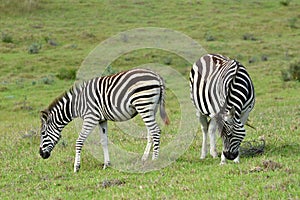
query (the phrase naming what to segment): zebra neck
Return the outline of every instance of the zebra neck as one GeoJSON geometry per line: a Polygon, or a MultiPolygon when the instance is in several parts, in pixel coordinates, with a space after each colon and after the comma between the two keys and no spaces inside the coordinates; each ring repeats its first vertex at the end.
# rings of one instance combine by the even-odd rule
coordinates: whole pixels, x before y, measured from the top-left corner
{"type": "Polygon", "coordinates": [[[50,113],[52,113],[52,120],[55,125],[56,125],[58,129],[61,129],[74,119],[76,117],[76,113],[74,109],[74,96],[73,89],[71,89],[71,90],[65,93],[59,98],[56,101],[55,105],[51,107],[50,113]]]}
{"type": "Polygon", "coordinates": [[[86,107],[84,101],[85,100],[84,95],[84,87],[86,86],[86,82],[83,82],[83,83],[76,85],[72,88],[71,87],[70,94],[70,98],[71,104],[70,109],[69,107],[72,116],[72,120],[74,118],[81,117],[83,114],[86,107]]]}

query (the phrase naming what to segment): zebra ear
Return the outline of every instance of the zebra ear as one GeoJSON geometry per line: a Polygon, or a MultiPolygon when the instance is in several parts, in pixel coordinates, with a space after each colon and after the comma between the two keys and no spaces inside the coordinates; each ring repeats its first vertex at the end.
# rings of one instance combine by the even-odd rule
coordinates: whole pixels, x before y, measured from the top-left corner
{"type": "Polygon", "coordinates": [[[40,111],[41,115],[41,119],[44,124],[46,122],[48,117],[49,112],[47,109],[45,110],[40,111]]]}
{"type": "Polygon", "coordinates": [[[235,114],[235,107],[233,106],[230,111],[229,114],[231,118],[233,118],[235,114]]]}

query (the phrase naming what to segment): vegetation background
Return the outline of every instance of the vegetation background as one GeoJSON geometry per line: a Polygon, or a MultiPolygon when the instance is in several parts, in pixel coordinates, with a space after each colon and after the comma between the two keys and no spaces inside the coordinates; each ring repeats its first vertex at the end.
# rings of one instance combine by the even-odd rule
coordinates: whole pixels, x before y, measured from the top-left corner
{"type": "MultiPolygon", "coordinates": [[[[299,76],[293,76],[289,66],[295,71],[299,62],[300,48],[300,2],[291,0],[267,1],[246,0],[212,1],[145,1],[131,0],[127,1],[115,0],[108,1],[60,0],[0,0],[0,173],[0,199],[98,199],[102,198],[113,199],[300,199],[300,109],[299,76]],[[219,166],[219,159],[208,158],[204,160],[199,160],[202,135],[199,129],[191,146],[177,161],[163,169],[146,173],[127,173],[112,169],[102,170],[101,162],[88,152],[83,150],[81,172],[73,174],[74,148],[77,133],[72,123],[63,130],[63,137],[48,160],[41,159],[38,153],[40,140],[39,131],[40,124],[39,111],[45,108],[50,102],[73,84],[77,70],[86,56],[99,43],[120,32],[139,27],[162,27],[182,32],[199,42],[210,53],[220,53],[236,59],[246,66],[253,80],[256,91],[256,106],[250,117],[255,130],[247,128],[246,140],[255,140],[259,137],[264,137],[266,144],[265,152],[258,156],[241,158],[241,163],[237,165],[230,162],[224,166],[219,166]]],[[[191,64],[167,52],[149,49],[133,52],[122,56],[112,64],[112,69],[117,71],[134,67],[144,63],[157,62],[170,65],[188,79],[188,75],[191,64]]],[[[128,147],[141,152],[145,141],[133,143],[130,139],[117,134],[117,129],[110,123],[110,139],[128,147]]],[[[170,94],[167,104],[169,114],[174,120],[179,114],[173,108],[176,102],[170,94]]],[[[162,142],[170,133],[171,128],[166,129],[162,137],[162,142]]]]}

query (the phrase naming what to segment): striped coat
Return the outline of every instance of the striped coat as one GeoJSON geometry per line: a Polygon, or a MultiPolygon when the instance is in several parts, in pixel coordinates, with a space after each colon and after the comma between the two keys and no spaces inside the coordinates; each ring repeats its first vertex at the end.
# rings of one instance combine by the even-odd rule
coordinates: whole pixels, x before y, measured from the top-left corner
{"type": "Polygon", "coordinates": [[[46,109],[42,113],[41,119],[42,121],[40,155],[44,158],[48,158],[55,145],[61,136],[62,129],[73,119],[80,116],[83,120],[82,129],[76,142],[76,153],[74,167],[76,173],[80,167],[80,153],[85,140],[97,124],[100,128],[100,133],[104,154],[104,167],[108,166],[110,162],[107,143],[107,120],[114,121],[125,121],[130,119],[139,114],[142,118],[147,128],[148,134],[148,142],[142,159],[147,160],[152,144],[153,146],[153,154],[152,159],[156,159],[159,153],[160,133],[160,129],[155,120],[155,114],[159,106],[161,118],[168,125],[169,120],[165,110],[165,104],[164,100],[165,92],[165,87],[163,79],[153,71],[145,69],[135,69],[127,71],[121,72],[114,75],[94,78],[85,82],[79,86],[75,86],[58,98],[46,109]]]}
{"type": "Polygon", "coordinates": [[[238,153],[239,147],[245,135],[244,123],[246,123],[249,113],[253,109],[255,101],[254,87],[251,79],[244,66],[237,61],[219,54],[208,54],[201,57],[193,66],[190,73],[190,92],[192,101],[196,109],[200,121],[203,134],[203,141],[201,158],[205,158],[207,151],[207,134],[209,134],[211,139],[210,144],[211,147],[210,152],[213,157],[217,156],[215,144],[215,132],[220,130],[223,141],[223,151],[221,161],[223,163],[225,162],[225,158],[239,162],[238,153]],[[211,122],[207,122],[209,118],[211,122]]]}

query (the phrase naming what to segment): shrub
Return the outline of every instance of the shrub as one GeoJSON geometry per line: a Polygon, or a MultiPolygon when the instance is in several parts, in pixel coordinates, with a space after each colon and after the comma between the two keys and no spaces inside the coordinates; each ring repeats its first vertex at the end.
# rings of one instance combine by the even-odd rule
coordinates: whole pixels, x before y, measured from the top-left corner
{"type": "Polygon", "coordinates": [[[172,57],[166,57],[163,59],[163,63],[167,65],[171,65],[172,63],[172,57]]]}
{"type": "Polygon", "coordinates": [[[300,81],[300,61],[296,62],[290,65],[290,72],[292,76],[293,81],[294,80],[296,80],[300,81]]]}
{"type": "Polygon", "coordinates": [[[208,41],[215,41],[216,39],[214,36],[209,33],[205,33],[205,40],[208,41]]]}
{"type": "Polygon", "coordinates": [[[261,58],[262,61],[268,61],[268,56],[266,55],[262,55],[261,58]]]}
{"type": "Polygon", "coordinates": [[[288,6],[290,4],[291,0],[281,0],[279,3],[284,6],[288,6]]]}
{"type": "Polygon", "coordinates": [[[9,43],[13,43],[13,41],[12,36],[11,36],[7,34],[2,32],[2,37],[1,38],[2,42],[9,43]]]}
{"type": "Polygon", "coordinates": [[[3,86],[0,86],[0,92],[3,92],[8,91],[8,88],[3,86]]]}
{"type": "Polygon", "coordinates": [[[288,19],[289,27],[293,29],[297,28],[296,24],[297,22],[297,18],[293,17],[293,18],[288,19]]]}
{"type": "MultiPolygon", "coordinates": [[[[55,83],[54,82],[54,81],[53,77],[49,76],[45,77],[42,78],[42,83],[48,85],[55,83]]],[[[33,85],[36,83],[32,83],[33,85]]]]}
{"type": "Polygon", "coordinates": [[[31,54],[38,54],[40,49],[41,49],[42,46],[40,45],[42,44],[35,43],[31,44],[28,48],[28,53],[31,54]]]}
{"type": "Polygon", "coordinates": [[[113,68],[110,64],[109,66],[107,66],[105,70],[101,75],[102,76],[106,76],[118,73],[118,71],[114,69],[113,68]]]}
{"type": "Polygon", "coordinates": [[[288,70],[282,70],[281,73],[283,81],[288,82],[286,81],[291,81],[291,75],[288,70]]]}
{"type": "Polygon", "coordinates": [[[281,72],[283,80],[286,81],[296,80],[300,81],[300,61],[290,64],[289,69],[287,70],[282,70],[281,72]]]}
{"type": "Polygon", "coordinates": [[[63,80],[75,80],[76,76],[76,69],[71,69],[61,68],[59,71],[59,72],[56,76],[58,79],[63,80]]]}
{"type": "Polygon", "coordinates": [[[255,57],[251,57],[248,61],[249,64],[257,62],[257,58],[254,56],[255,57]]]}
{"type": "Polygon", "coordinates": [[[247,33],[243,35],[243,40],[250,40],[255,41],[258,39],[254,37],[253,34],[252,34],[247,33]]]}

